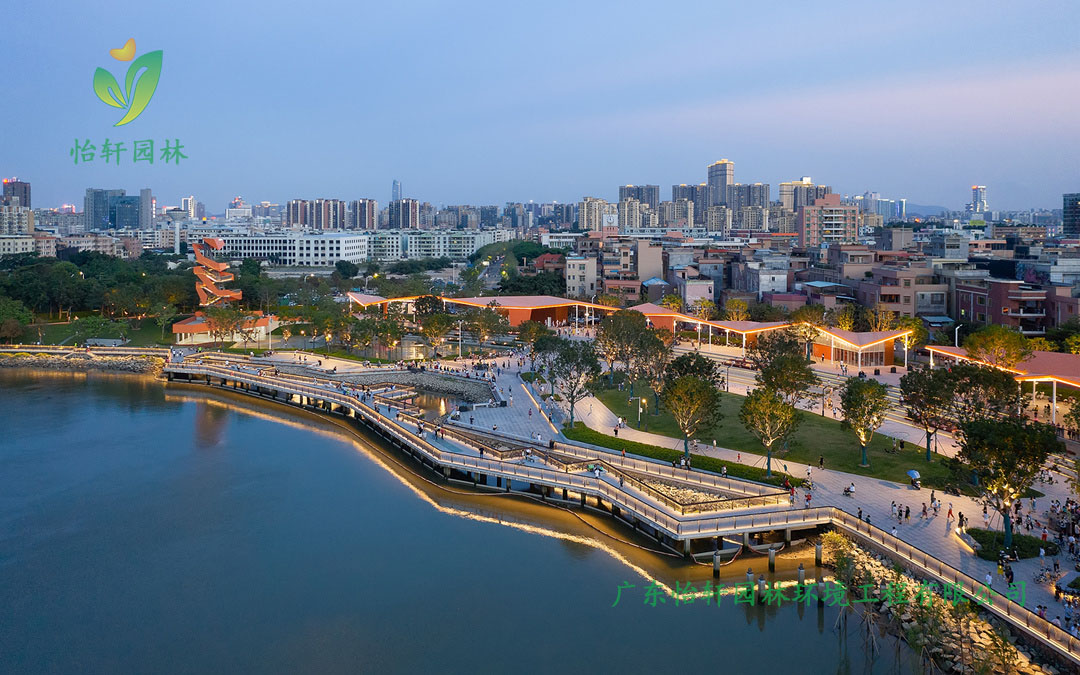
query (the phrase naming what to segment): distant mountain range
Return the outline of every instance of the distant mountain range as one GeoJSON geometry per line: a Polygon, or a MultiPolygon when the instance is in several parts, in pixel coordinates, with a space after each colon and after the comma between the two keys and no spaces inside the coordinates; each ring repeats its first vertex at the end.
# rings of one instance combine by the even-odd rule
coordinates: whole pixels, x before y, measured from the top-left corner
{"type": "Polygon", "coordinates": [[[910,216],[936,216],[941,215],[943,212],[951,210],[946,207],[931,205],[923,205],[908,203],[906,206],[906,213],[910,216]]]}

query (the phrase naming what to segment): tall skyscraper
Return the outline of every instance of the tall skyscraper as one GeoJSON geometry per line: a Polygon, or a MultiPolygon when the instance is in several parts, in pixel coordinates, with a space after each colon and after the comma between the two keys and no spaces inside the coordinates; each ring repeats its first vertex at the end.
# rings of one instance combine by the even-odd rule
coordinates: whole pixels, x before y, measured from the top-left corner
{"type": "Polygon", "coordinates": [[[131,196],[121,195],[110,197],[109,202],[109,223],[112,228],[123,229],[138,229],[139,225],[140,205],[140,196],[131,196]]]}
{"type": "Polygon", "coordinates": [[[659,185],[626,185],[619,188],[619,202],[629,199],[634,199],[654,209],[659,205],[659,185]]]}
{"type": "Polygon", "coordinates": [[[317,199],[308,203],[308,225],[317,230],[335,230],[344,229],[346,225],[346,203],[336,199],[317,199]]]}
{"type": "Polygon", "coordinates": [[[1080,193],[1067,193],[1063,195],[1063,232],[1065,237],[1072,238],[1080,237],[1080,193]]]}
{"type": "Polygon", "coordinates": [[[604,215],[617,214],[617,206],[609,204],[605,200],[593,197],[586,197],[579,203],[578,210],[578,217],[579,229],[586,231],[600,231],[602,228],[604,215]]]}
{"type": "Polygon", "coordinates": [[[32,208],[31,201],[31,186],[29,182],[20,181],[14,178],[10,179],[3,179],[2,183],[3,189],[3,201],[9,205],[14,204],[11,200],[12,197],[18,198],[18,206],[24,207],[29,209],[32,208]]]}
{"type": "Polygon", "coordinates": [[[400,180],[394,179],[392,183],[392,192],[391,201],[394,202],[398,201],[402,199],[402,192],[400,180]]]}
{"type": "Polygon", "coordinates": [[[153,196],[150,188],[144,188],[140,190],[139,203],[139,229],[152,229],[154,225],[154,217],[156,209],[156,201],[153,196]]]}
{"type": "Polygon", "coordinates": [[[84,226],[86,231],[105,229],[111,228],[111,201],[115,198],[122,197],[127,193],[122,189],[103,189],[87,188],[84,199],[84,226]]]}
{"type": "Polygon", "coordinates": [[[972,213],[984,213],[989,210],[986,195],[987,186],[972,185],[972,201],[968,206],[968,211],[972,213]]]}
{"type": "Polygon", "coordinates": [[[725,205],[729,186],[734,184],[734,163],[726,159],[722,159],[708,166],[707,173],[707,182],[709,190],[709,206],[725,205]]]}

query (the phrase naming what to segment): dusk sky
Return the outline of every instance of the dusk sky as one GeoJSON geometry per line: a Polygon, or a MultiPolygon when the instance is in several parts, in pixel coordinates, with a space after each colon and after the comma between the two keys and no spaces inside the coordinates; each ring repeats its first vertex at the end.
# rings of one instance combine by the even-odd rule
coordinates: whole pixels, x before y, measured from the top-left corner
{"type": "Polygon", "coordinates": [[[776,183],[808,175],[842,193],[880,192],[882,196],[961,209],[974,183],[987,185],[991,209],[1061,208],[1061,193],[1080,190],[1080,8],[1076,2],[700,2],[510,2],[193,2],[6,2],[1,13],[4,103],[0,108],[0,175],[31,181],[35,208],[81,202],[86,187],[152,188],[163,205],[192,193],[217,214],[234,195],[282,203],[292,198],[388,199],[392,179],[402,180],[405,195],[438,204],[501,204],[507,201],[579,201],[585,194],[615,200],[620,183],[658,183],[666,200],[672,183],[703,183],[707,164],[724,157],[735,162],[738,182],[776,183]],[[124,127],[111,126],[122,116],[96,98],[91,87],[94,68],[103,67],[121,79],[128,66],[108,54],[133,36],[139,53],[164,50],[160,85],[142,116],[124,127]],[[76,137],[90,142],[179,139],[188,158],[177,165],[132,165],[130,151],[120,165],[73,164],[69,152],[76,137]]]}

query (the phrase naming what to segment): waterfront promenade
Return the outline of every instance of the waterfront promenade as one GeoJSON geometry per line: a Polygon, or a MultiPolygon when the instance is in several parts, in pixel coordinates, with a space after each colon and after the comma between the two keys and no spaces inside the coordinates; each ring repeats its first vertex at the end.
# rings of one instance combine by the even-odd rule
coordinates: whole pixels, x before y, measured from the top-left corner
{"type": "MultiPolygon", "coordinates": [[[[535,393],[521,382],[515,360],[508,356],[497,359],[502,372],[495,377],[494,387],[507,396],[516,391],[514,406],[479,409],[471,431],[486,437],[490,447],[542,434],[532,453],[516,454],[512,446],[504,458],[481,453],[481,444],[460,438],[434,438],[430,428],[419,434],[413,419],[365,404],[349,386],[336,382],[332,372],[310,377],[272,377],[276,360],[207,353],[195,358],[179,358],[166,366],[166,373],[333,414],[363,418],[432,467],[489,485],[493,476],[497,487],[509,489],[508,479],[546,488],[549,495],[580,499],[653,531],[665,545],[685,544],[684,552],[692,552],[691,542],[773,530],[791,530],[830,524],[904,560],[921,573],[957,580],[973,589],[994,566],[971,555],[944,516],[951,501],[955,513],[964,512],[972,524],[981,525],[981,509],[969,498],[940,496],[944,506],[939,516],[921,520],[921,502],[929,500],[929,489],[918,492],[891,482],[813,468],[813,508],[802,508],[802,494],[794,509],[767,486],[728,479],[704,472],[676,469],[665,463],[559,440],[553,453],[545,453],[549,440],[555,436],[552,424],[537,411],[535,393]],[[663,496],[635,482],[619,479],[644,474],[703,491],[720,492],[730,500],[701,512],[678,513],[663,496]],[[912,519],[897,526],[897,536],[891,536],[890,504],[893,500],[912,507],[912,519]],[[856,483],[856,498],[842,496],[842,488],[852,482],[856,483]],[[854,518],[860,508],[871,517],[871,525],[854,518]],[[486,427],[489,421],[499,428],[494,434],[486,427]]],[[[591,426],[607,432],[614,426],[614,415],[593,398],[578,405],[577,416],[591,426]]],[[[1035,587],[1031,579],[1038,560],[1016,564],[1017,580],[1027,582],[1026,606],[1053,605],[1047,589],[1035,587]]],[[[1080,643],[1056,632],[1046,623],[1025,613],[1021,625],[1032,625],[1038,634],[1051,633],[1065,653],[1080,654],[1080,643]]],[[[697,450],[729,462],[759,463],[759,457],[701,445],[697,450]]],[[[678,440],[623,428],[622,437],[673,447],[678,440]]],[[[1003,612],[1024,613],[1021,608],[995,596],[1003,612]]],[[[1040,514],[1051,497],[1065,498],[1056,484],[1040,503],[1040,514]]],[[[363,369],[370,373],[400,371],[395,367],[380,366],[363,369]]],[[[806,467],[788,463],[788,472],[802,476],[806,467]]],[[[992,575],[992,587],[1002,593],[1004,580],[992,575]]],[[[334,366],[324,361],[322,371],[334,366]]]]}

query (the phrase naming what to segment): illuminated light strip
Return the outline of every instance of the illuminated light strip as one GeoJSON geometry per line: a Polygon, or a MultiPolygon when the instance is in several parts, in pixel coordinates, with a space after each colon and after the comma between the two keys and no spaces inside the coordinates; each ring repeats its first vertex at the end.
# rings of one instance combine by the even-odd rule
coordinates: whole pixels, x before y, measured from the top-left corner
{"type": "Polygon", "coordinates": [[[895,335],[877,340],[877,341],[860,346],[850,341],[823,328],[815,326],[816,329],[842,342],[855,348],[860,351],[868,347],[874,346],[890,340],[896,340],[901,338],[914,332],[913,330],[909,330],[901,332],[897,332],[895,335]]]}
{"type": "Polygon", "coordinates": [[[964,355],[960,355],[928,345],[925,348],[932,353],[936,353],[945,356],[960,360],[978,364],[1019,375],[1026,375],[1027,372],[1000,366],[964,355]]]}
{"type": "Polygon", "coordinates": [[[559,431],[548,416],[543,410],[542,406],[540,406],[527,387],[524,382],[519,382],[528,397],[529,397],[533,404],[548,423],[555,435],[559,435],[559,431]]]}

